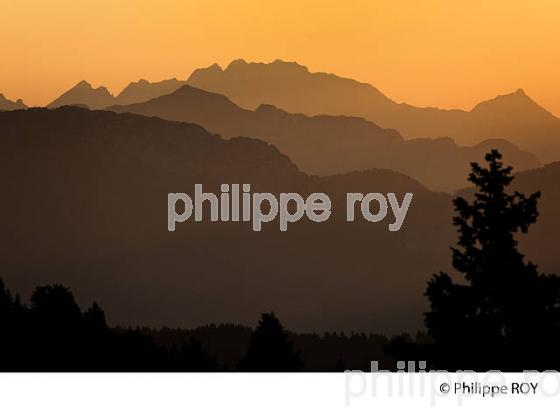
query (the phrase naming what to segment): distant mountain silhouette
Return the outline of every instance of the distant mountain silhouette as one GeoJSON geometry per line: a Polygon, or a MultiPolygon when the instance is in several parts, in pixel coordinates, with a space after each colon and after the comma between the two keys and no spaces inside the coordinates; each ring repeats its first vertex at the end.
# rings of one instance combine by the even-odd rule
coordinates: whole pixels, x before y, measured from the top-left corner
{"type": "Polygon", "coordinates": [[[244,138],[222,139],[198,126],[133,115],[65,107],[56,110],[38,109],[0,113],[0,159],[4,171],[0,177],[3,190],[0,214],[9,216],[2,224],[0,267],[4,280],[26,297],[37,283],[63,283],[73,289],[80,304],[89,305],[94,299],[110,313],[112,324],[189,327],[214,322],[253,324],[257,313],[274,310],[291,331],[359,330],[391,333],[420,326],[426,302],[422,294],[429,271],[448,268],[448,247],[453,237],[450,195],[431,192],[411,178],[389,170],[372,170],[328,177],[311,177],[299,171],[289,158],[265,142],[244,138]],[[169,192],[192,192],[195,183],[203,183],[205,190],[219,191],[220,183],[250,183],[253,192],[326,192],[333,201],[333,216],[322,225],[303,220],[281,233],[275,223],[266,224],[261,232],[253,232],[247,223],[190,222],[179,225],[176,232],[167,232],[166,200],[169,192]],[[389,233],[388,222],[346,222],[346,192],[395,192],[401,200],[405,192],[415,193],[403,230],[389,233]]]}
{"type": "Polygon", "coordinates": [[[104,87],[93,88],[87,81],[82,81],[49,104],[48,103],[47,108],[56,108],[67,105],[71,106],[84,107],[91,109],[103,109],[109,106],[117,104],[131,104],[146,101],[164,95],[169,94],[186,84],[186,81],[181,81],[174,78],[157,82],[152,82],[142,79],[136,82],[132,82],[119,94],[115,97],[104,87]]]}
{"type": "Polygon", "coordinates": [[[186,81],[181,81],[174,78],[173,79],[165,80],[158,82],[152,82],[142,79],[137,82],[132,82],[116,97],[112,104],[131,104],[145,101],[164,95],[169,94],[186,84],[186,81]]]}
{"type": "Polygon", "coordinates": [[[0,111],[9,111],[21,109],[26,109],[27,107],[23,102],[23,100],[19,99],[15,102],[7,99],[1,92],[0,94],[0,111]]]}
{"type": "Polygon", "coordinates": [[[105,87],[93,88],[87,81],[82,81],[46,106],[49,108],[56,108],[67,105],[82,106],[86,106],[92,109],[99,109],[104,108],[114,103],[114,98],[105,87]]]}
{"type": "Polygon", "coordinates": [[[227,96],[242,107],[254,109],[265,102],[289,111],[308,114],[353,115],[368,119],[383,127],[396,129],[406,138],[431,137],[452,137],[457,143],[471,145],[489,138],[501,138],[506,139],[522,148],[538,155],[542,161],[560,160],[560,120],[534,102],[521,90],[481,103],[470,111],[418,107],[394,102],[371,85],[325,73],[312,73],[305,67],[296,63],[289,63],[278,60],[270,64],[248,63],[243,60],[234,60],[224,71],[217,65],[194,71],[188,81],[190,85],[227,96]]]}
{"type": "Polygon", "coordinates": [[[129,112],[171,120],[196,123],[227,138],[243,135],[258,138],[273,144],[292,159],[302,171],[313,174],[326,175],[375,168],[384,168],[398,171],[412,176],[432,190],[452,192],[466,184],[465,178],[470,162],[482,159],[491,148],[498,148],[516,168],[521,170],[539,166],[539,161],[531,154],[524,152],[505,140],[488,140],[471,147],[460,147],[449,138],[404,140],[396,131],[382,128],[361,118],[323,115],[311,117],[301,114],[292,114],[269,105],[261,105],[254,111],[240,108],[225,96],[204,91],[187,85],[170,94],[141,103],[124,106],[112,106],[107,109],[119,112],[129,112]]]}

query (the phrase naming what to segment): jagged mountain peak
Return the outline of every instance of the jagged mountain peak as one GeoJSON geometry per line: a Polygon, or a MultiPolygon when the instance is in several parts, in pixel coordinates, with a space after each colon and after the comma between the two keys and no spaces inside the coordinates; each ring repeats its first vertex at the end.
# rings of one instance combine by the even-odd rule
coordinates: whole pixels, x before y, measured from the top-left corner
{"type": "Polygon", "coordinates": [[[85,80],[82,80],[76,84],[73,88],[84,88],[93,89],[93,88],[89,82],[85,80]]]}
{"type": "Polygon", "coordinates": [[[396,104],[373,86],[350,79],[323,72],[311,72],[307,67],[296,62],[289,62],[278,59],[268,63],[258,62],[248,62],[243,59],[235,59],[223,70],[216,68],[208,68],[195,70],[187,81],[190,85],[213,92],[225,95],[241,107],[253,110],[263,103],[270,103],[289,112],[298,112],[311,115],[324,114],[339,114],[365,116],[360,112],[354,112],[343,108],[343,101],[361,101],[370,106],[381,106],[385,107],[396,104]]]}
{"type": "Polygon", "coordinates": [[[484,108],[503,105],[504,104],[523,104],[527,106],[537,107],[543,109],[533,100],[532,100],[522,88],[519,88],[514,92],[498,95],[491,99],[482,102],[478,104],[473,108],[473,112],[484,108]]]}
{"type": "Polygon", "coordinates": [[[114,104],[119,105],[124,105],[137,103],[149,100],[164,95],[172,93],[187,83],[176,78],[172,78],[156,82],[151,82],[145,79],[141,79],[135,82],[132,82],[127,85],[115,99],[114,104]]]}
{"type": "MultiPolygon", "coordinates": [[[[241,58],[239,58],[231,61],[224,71],[232,70],[238,68],[248,66],[249,64],[247,61],[241,58]]],[[[211,66],[212,67],[215,65],[211,66]]]]}
{"type": "Polygon", "coordinates": [[[112,104],[114,100],[114,96],[110,93],[106,87],[102,86],[95,88],[88,82],[84,80],[82,80],[69,90],[64,93],[46,106],[49,108],[56,108],[65,105],[75,105],[86,106],[92,109],[102,109],[112,104]]]}
{"type": "MultiPolygon", "coordinates": [[[[276,70],[283,70],[298,71],[304,73],[309,73],[309,69],[305,66],[298,63],[294,61],[286,61],[279,59],[277,59],[269,63],[259,62],[249,62],[244,59],[235,59],[227,66],[224,72],[239,70],[258,70],[260,71],[273,69],[276,70]]],[[[211,68],[218,65],[215,64],[209,68],[211,68]]]]}

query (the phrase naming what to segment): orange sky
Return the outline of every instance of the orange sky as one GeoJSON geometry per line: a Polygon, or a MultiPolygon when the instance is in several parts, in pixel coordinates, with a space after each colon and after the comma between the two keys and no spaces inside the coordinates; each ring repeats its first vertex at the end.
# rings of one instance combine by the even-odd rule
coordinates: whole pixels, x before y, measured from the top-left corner
{"type": "Polygon", "coordinates": [[[217,62],[223,65],[238,57],[253,61],[271,61],[277,58],[303,63],[313,71],[327,71],[372,83],[391,98],[413,104],[470,109],[476,102],[521,88],[547,109],[560,116],[560,3],[556,0],[409,0],[320,0],[111,0],[26,0],[0,0],[0,91],[11,99],[22,98],[30,105],[46,104],[83,78],[95,85],[106,85],[112,93],[119,92],[128,82],[142,78],[157,80],[173,77],[186,78],[194,68],[217,62]]]}

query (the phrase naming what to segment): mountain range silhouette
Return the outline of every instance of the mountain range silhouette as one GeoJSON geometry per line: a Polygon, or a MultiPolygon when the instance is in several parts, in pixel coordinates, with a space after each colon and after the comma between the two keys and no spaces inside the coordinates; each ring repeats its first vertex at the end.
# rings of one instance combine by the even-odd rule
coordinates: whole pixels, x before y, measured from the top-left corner
{"type": "Polygon", "coordinates": [[[174,79],[165,80],[158,82],[149,82],[146,80],[142,79],[136,82],[132,82],[115,97],[104,87],[93,88],[87,81],[81,81],[72,88],[47,105],[48,108],[56,108],[67,105],[72,106],[80,106],[92,109],[103,109],[111,105],[120,104],[131,104],[146,101],[159,96],[171,93],[187,82],[174,79]]]}
{"type": "MultiPolygon", "coordinates": [[[[394,171],[375,169],[329,176],[311,176],[303,172],[276,147],[258,139],[244,138],[223,139],[196,125],[136,115],[65,107],[57,109],[31,109],[0,113],[0,159],[5,171],[0,175],[3,191],[0,213],[6,216],[0,241],[0,265],[6,283],[28,295],[36,284],[58,282],[71,287],[81,305],[90,305],[94,298],[112,314],[112,323],[191,327],[213,322],[253,323],[256,312],[275,311],[293,331],[357,330],[392,333],[419,328],[427,304],[423,294],[430,272],[449,269],[448,250],[455,238],[450,194],[432,192],[410,177],[394,171]],[[326,192],[333,201],[333,217],[322,225],[302,221],[283,233],[269,223],[258,234],[247,224],[202,222],[183,224],[174,233],[167,232],[165,203],[168,192],[192,192],[195,183],[201,183],[210,191],[218,192],[221,183],[250,183],[253,192],[326,192]],[[386,226],[363,221],[345,222],[345,192],[414,192],[414,201],[408,212],[406,229],[390,233],[386,226]]],[[[545,272],[560,271],[555,241],[560,219],[560,162],[517,174],[513,189],[542,192],[539,221],[521,243],[522,251],[545,272]]]]}
{"type": "Polygon", "coordinates": [[[543,162],[558,160],[560,153],[560,120],[532,100],[522,89],[482,102],[469,111],[426,107],[417,107],[404,103],[396,103],[372,85],[326,73],[312,73],[304,66],[296,63],[277,60],[271,63],[250,63],[239,59],[232,61],[224,70],[217,64],[194,71],[186,81],[173,79],[152,83],[145,80],[130,83],[118,96],[113,96],[103,87],[95,89],[84,80],[48,105],[51,108],[67,105],[87,106],[91,109],[103,109],[113,105],[126,105],[143,102],[172,93],[186,84],[211,92],[224,95],[241,108],[255,110],[263,105],[271,105],[290,113],[299,113],[311,116],[323,115],[360,117],[370,121],[382,128],[396,129],[405,140],[423,138],[450,138],[461,146],[474,146],[490,139],[504,139],[524,150],[534,154],[543,162]]]}
{"type": "MultiPolygon", "coordinates": [[[[224,107],[211,107],[214,114],[201,124],[213,132],[237,135],[252,135],[277,144],[282,143],[281,149],[291,156],[304,171],[322,175],[376,167],[387,167],[413,175],[432,189],[450,191],[460,188],[461,176],[468,167],[468,162],[479,158],[486,148],[496,148],[508,155],[517,170],[533,168],[541,164],[527,153],[535,154],[542,163],[558,159],[560,152],[560,120],[537,104],[520,89],[513,93],[482,102],[469,111],[419,107],[393,101],[372,85],[326,73],[312,73],[303,65],[277,60],[271,63],[250,63],[238,58],[223,69],[217,64],[194,71],[186,81],[174,79],[151,83],[145,80],[130,83],[118,96],[112,96],[105,87],[93,88],[88,82],[82,81],[47,106],[51,108],[67,105],[87,106],[91,109],[105,109],[112,106],[136,104],[174,93],[185,84],[228,97],[230,102],[245,110],[245,114],[239,114],[234,127],[231,118],[225,118],[230,127],[220,124],[219,112],[225,109],[230,116],[235,109],[224,107]],[[269,129],[288,117],[288,113],[304,114],[308,116],[342,116],[363,118],[384,129],[395,129],[405,141],[414,140],[414,145],[400,144],[394,154],[396,161],[389,155],[355,160],[349,169],[348,155],[365,155],[373,151],[368,147],[361,146],[338,156],[332,154],[333,144],[327,143],[321,158],[309,152],[310,147],[294,137],[294,142],[274,134],[269,129]],[[408,163],[409,153],[417,148],[429,154],[440,150],[443,145],[451,147],[451,139],[458,145],[450,149],[449,162],[455,169],[429,169],[430,160],[418,167],[408,163]],[[253,118],[264,118],[266,109],[273,124],[256,123],[241,127],[240,123],[246,122],[247,111],[259,112],[253,118]],[[273,107],[278,107],[278,112],[273,116],[273,107]],[[520,152],[511,143],[528,153],[520,152]]],[[[198,112],[166,112],[157,113],[165,118],[186,121],[200,120],[198,112]]],[[[330,130],[321,130],[325,138],[342,139],[333,135],[330,130]]],[[[353,145],[356,139],[352,136],[344,144],[353,145]]],[[[225,105],[224,101],[216,99],[218,105],[225,105]]],[[[378,151],[389,152],[383,147],[378,147],[378,151]]],[[[131,111],[141,107],[128,107],[131,111]]],[[[283,134],[282,127],[276,134],[283,134]]]]}
{"type": "MultiPolygon", "coordinates": [[[[560,154],[560,120],[532,100],[522,89],[479,103],[470,111],[413,106],[405,103],[396,103],[372,85],[332,74],[319,72],[310,72],[307,67],[294,62],[275,61],[271,63],[249,63],[242,59],[233,60],[224,70],[217,64],[194,71],[186,81],[173,79],[156,82],[141,80],[129,84],[116,98],[105,87],[93,88],[87,81],[82,81],[46,106],[52,108],[68,105],[86,106],[91,109],[103,109],[113,105],[125,105],[143,102],[171,93],[186,84],[226,96],[241,108],[253,110],[264,104],[272,105],[288,112],[310,115],[356,116],[364,118],[383,128],[396,129],[405,139],[426,138],[451,138],[459,145],[472,146],[489,139],[504,139],[535,155],[543,162],[556,161],[560,154]]],[[[0,111],[26,108],[20,100],[14,104],[1,96],[0,101],[0,111]]]]}
{"type": "Polygon", "coordinates": [[[227,96],[234,102],[245,108],[254,109],[264,103],[272,104],[287,111],[312,115],[322,114],[359,116],[372,121],[382,127],[397,129],[405,138],[440,137],[452,137],[458,144],[472,145],[490,138],[503,138],[536,155],[544,162],[556,160],[560,157],[560,120],[537,104],[521,90],[480,103],[470,111],[441,109],[428,107],[417,107],[404,103],[399,104],[391,100],[372,85],[326,73],[312,73],[304,66],[277,60],[272,63],[248,63],[241,59],[234,61],[224,69],[215,64],[205,69],[195,70],[187,81],[190,85],[227,96]]]}
{"type": "Polygon", "coordinates": [[[301,170],[311,174],[326,175],[377,168],[383,168],[398,171],[412,176],[431,189],[451,192],[464,186],[466,173],[470,162],[482,159],[489,149],[496,148],[507,155],[512,164],[520,170],[538,167],[540,163],[536,157],[520,150],[506,140],[486,140],[472,147],[460,147],[451,138],[405,140],[394,130],[381,128],[375,124],[358,117],[320,115],[311,117],[301,114],[292,114],[269,105],[260,105],[255,111],[240,108],[223,95],[212,93],[186,85],[174,92],[145,102],[124,106],[112,106],[107,109],[119,112],[129,112],[172,120],[199,124],[208,130],[228,138],[239,136],[255,137],[273,144],[292,159],[301,170]]]}

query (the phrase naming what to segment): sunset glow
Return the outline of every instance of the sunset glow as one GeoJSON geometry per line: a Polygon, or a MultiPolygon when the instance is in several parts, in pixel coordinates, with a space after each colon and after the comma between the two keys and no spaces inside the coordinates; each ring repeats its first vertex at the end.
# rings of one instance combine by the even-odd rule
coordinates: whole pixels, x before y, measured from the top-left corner
{"type": "Polygon", "coordinates": [[[552,0],[538,1],[500,0],[490,1],[375,1],[287,0],[280,2],[249,0],[190,0],[52,1],[32,0],[25,2],[0,0],[0,36],[3,40],[0,68],[0,92],[12,99],[23,98],[28,105],[44,105],[82,79],[90,81],[94,86],[106,85],[112,93],[117,93],[128,83],[139,79],[158,80],[174,77],[185,78],[196,68],[218,63],[223,66],[236,58],[268,62],[278,58],[303,64],[313,71],[327,71],[373,84],[392,99],[416,105],[471,109],[479,101],[522,88],[541,105],[558,115],[560,111],[559,38],[560,4],[552,0]]]}

